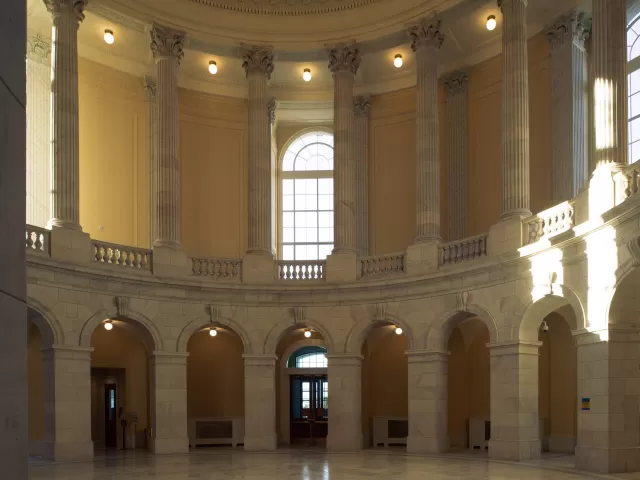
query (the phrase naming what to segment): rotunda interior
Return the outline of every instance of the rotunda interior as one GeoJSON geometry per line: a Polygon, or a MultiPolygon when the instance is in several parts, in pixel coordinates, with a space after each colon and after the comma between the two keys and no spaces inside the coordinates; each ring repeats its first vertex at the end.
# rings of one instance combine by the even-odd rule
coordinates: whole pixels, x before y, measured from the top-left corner
{"type": "Polygon", "coordinates": [[[409,478],[430,473],[473,478],[555,478],[640,473],[640,41],[640,0],[7,0],[7,13],[0,21],[0,148],[0,349],[7,357],[0,371],[8,392],[0,401],[0,463],[11,479],[101,478],[100,474],[158,478],[220,471],[234,478],[409,478]]]}

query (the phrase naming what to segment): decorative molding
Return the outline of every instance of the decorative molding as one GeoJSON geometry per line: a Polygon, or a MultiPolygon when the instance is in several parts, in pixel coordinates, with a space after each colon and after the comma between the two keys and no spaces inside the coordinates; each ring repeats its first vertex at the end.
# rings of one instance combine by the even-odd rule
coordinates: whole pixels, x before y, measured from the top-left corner
{"type": "Polygon", "coordinates": [[[60,15],[66,12],[71,13],[71,12],[75,13],[78,24],[80,23],[85,19],[84,10],[87,4],[88,0],[43,0],[48,11],[54,16],[60,15]]]}
{"type": "Polygon", "coordinates": [[[221,308],[217,305],[213,304],[207,306],[206,309],[210,319],[210,323],[213,324],[218,324],[220,321],[220,316],[221,318],[220,312],[221,308]]]}
{"type": "Polygon", "coordinates": [[[630,240],[627,244],[628,248],[632,257],[633,266],[637,267],[640,266],[640,236],[630,240]]]}
{"type": "Polygon", "coordinates": [[[355,75],[360,65],[361,59],[359,52],[359,50],[354,42],[347,44],[339,44],[328,49],[329,63],[328,67],[331,72],[334,73],[342,71],[348,71],[355,75]]]}
{"type": "Polygon", "coordinates": [[[410,27],[407,32],[411,40],[411,49],[415,52],[423,46],[427,46],[439,49],[442,45],[444,41],[444,34],[440,32],[441,21],[432,17],[423,19],[417,24],[410,27]]]}
{"type": "Polygon", "coordinates": [[[270,79],[274,68],[274,59],[272,46],[257,46],[243,46],[243,50],[242,54],[243,60],[242,66],[245,71],[247,77],[252,73],[258,73],[266,75],[267,79],[270,79]]]}
{"type": "Polygon", "coordinates": [[[356,117],[368,117],[371,109],[371,95],[367,94],[362,94],[364,95],[359,95],[354,97],[353,103],[354,109],[354,113],[356,117]]]}
{"type": "Polygon", "coordinates": [[[119,12],[106,8],[101,3],[90,2],[87,7],[90,12],[100,16],[114,23],[141,33],[146,33],[147,29],[145,24],[134,20],[129,17],[123,15],[119,12]]]}
{"type": "Polygon", "coordinates": [[[37,33],[35,36],[28,36],[27,41],[27,57],[42,63],[49,63],[51,55],[51,45],[49,41],[37,33]]]}
{"type": "Polygon", "coordinates": [[[468,81],[468,75],[466,72],[457,70],[449,74],[444,77],[444,85],[447,96],[454,96],[463,93],[467,93],[468,81]]]}
{"type": "Polygon", "coordinates": [[[463,292],[458,292],[456,295],[456,308],[458,312],[466,312],[468,307],[468,304],[470,293],[467,291],[463,292]]]}
{"type": "Polygon", "coordinates": [[[382,1],[383,0],[271,0],[267,2],[259,0],[188,0],[194,3],[211,7],[245,13],[258,14],[256,13],[275,15],[308,15],[330,13],[348,10],[382,1]]]}
{"type": "Polygon", "coordinates": [[[129,304],[130,302],[128,297],[115,297],[114,300],[115,305],[117,309],[117,312],[118,316],[123,316],[125,317],[129,315],[129,304]]]}
{"type": "Polygon", "coordinates": [[[151,102],[155,102],[156,99],[157,83],[156,79],[148,75],[144,75],[144,87],[147,93],[148,99],[151,102]]]}
{"type": "Polygon", "coordinates": [[[574,10],[559,18],[550,26],[546,30],[546,36],[552,48],[552,50],[562,45],[570,39],[577,45],[584,49],[586,40],[590,37],[590,29],[588,20],[583,12],[579,14],[574,10]]]}
{"type": "Polygon", "coordinates": [[[386,321],[387,317],[388,304],[386,303],[376,303],[375,306],[374,320],[377,321],[386,321]]]}
{"type": "Polygon", "coordinates": [[[275,98],[271,98],[268,103],[268,114],[269,120],[271,125],[274,125],[276,121],[276,109],[277,107],[275,98]]]}
{"type": "Polygon", "coordinates": [[[306,318],[306,308],[304,307],[296,307],[292,308],[292,313],[294,320],[294,324],[302,324],[305,322],[306,318]]]}
{"type": "Polygon", "coordinates": [[[166,27],[154,24],[150,32],[151,41],[150,46],[154,59],[175,58],[180,62],[184,55],[184,42],[185,36],[184,32],[179,31],[166,27]]]}
{"type": "Polygon", "coordinates": [[[526,7],[528,4],[528,0],[497,0],[497,4],[500,9],[502,9],[502,7],[506,2],[513,1],[519,1],[525,5],[526,7]]]}

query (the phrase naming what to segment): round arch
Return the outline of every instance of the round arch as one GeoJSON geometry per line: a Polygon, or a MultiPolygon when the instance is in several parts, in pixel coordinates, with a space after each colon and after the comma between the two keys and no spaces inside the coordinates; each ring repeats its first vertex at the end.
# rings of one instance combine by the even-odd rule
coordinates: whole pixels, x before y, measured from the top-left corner
{"type": "Polygon", "coordinates": [[[190,338],[198,331],[207,326],[219,326],[230,330],[240,338],[243,344],[243,353],[248,354],[252,353],[252,349],[249,336],[245,330],[238,323],[227,317],[220,317],[220,321],[212,323],[209,317],[198,317],[190,322],[184,327],[179,336],[176,345],[176,351],[182,353],[187,352],[187,345],[190,338]]]}
{"type": "Polygon", "coordinates": [[[164,346],[162,338],[156,327],[147,317],[140,313],[134,311],[129,308],[126,316],[118,314],[116,307],[112,307],[103,309],[97,312],[88,319],[83,326],[79,338],[79,346],[86,347],[91,347],[91,340],[94,330],[107,319],[121,320],[126,321],[130,320],[141,327],[148,335],[151,345],[149,345],[151,351],[164,351],[164,346]]]}
{"type": "Polygon", "coordinates": [[[477,317],[484,323],[488,330],[490,335],[490,343],[497,343],[499,340],[497,325],[494,318],[486,309],[475,304],[468,304],[464,310],[454,310],[447,312],[438,318],[428,329],[425,338],[424,347],[429,350],[431,349],[445,351],[447,350],[447,343],[452,331],[463,321],[473,317],[477,317]]]}
{"type": "Polygon", "coordinates": [[[28,297],[27,302],[28,309],[27,310],[28,319],[35,324],[38,328],[42,337],[43,345],[65,345],[64,331],[60,323],[52,312],[39,301],[32,297],[28,297]]]}
{"type": "MultiPolygon", "coordinates": [[[[614,324],[619,324],[630,323],[623,320],[626,318],[640,318],[640,304],[636,301],[631,300],[637,298],[637,292],[640,291],[640,264],[636,265],[630,262],[623,270],[618,272],[618,278],[614,287],[612,290],[606,310],[606,315],[607,323],[614,324]]],[[[639,321],[631,323],[638,323],[639,321]]]]}
{"type": "Polygon", "coordinates": [[[284,319],[272,327],[265,340],[262,353],[275,355],[278,345],[286,333],[294,329],[307,327],[312,328],[320,333],[326,344],[327,352],[330,353],[334,352],[334,344],[331,336],[326,328],[320,323],[310,319],[306,318],[303,322],[297,322],[292,319],[284,319]]]}
{"type": "Polygon", "coordinates": [[[407,346],[409,350],[416,350],[416,341],[411,328],[403,319],[394,315],[386,314],[384,319],[375,319],[370,316],[366,316],[357,321],[348,334],[345,344],[345,353],[358,353],[362,351],[362,346],[370,331],[377,326],[394,324],[402,328],[403,332],[407,339],[407,346]]]}
{"type": "Polygon", "coordinates": [[[571,307],[575,317],[575,323],[569,318],[564,318],[569,324],[570,328],[574,331],[586,328],[586,317],[582,302],[576,293],[570,288],[565,285],[559,285],[562,295],[551,294],[547,295],[536,301],[531,303],[526,307],[520,322],[518,330],[518,339],[528,341],[538,341],[538,331],[545,317],[551,313],[567,305],[571,307]]]}
{"type": "Polygon", "coordinates": [[[326,342],[321,339],[306,338],[294,342],[285,349],[280,359],[279,360],[281,368],[286,369],[287,367],[287,363],[292,354],[301,348],[309,346],[313,346],[322,347],[326,348],[326,342]]]}
{"type": "Polygon", "coordinates": [[[313,127],[306,127],[295,132],[287,139],[282,148],[278,156],[278,171],[280,175],[283,158],[289,147],[296,139],[306,134],[316,132],[322,132],[334,135],[333,129],[325,126],[315,126],[313,127]]]}

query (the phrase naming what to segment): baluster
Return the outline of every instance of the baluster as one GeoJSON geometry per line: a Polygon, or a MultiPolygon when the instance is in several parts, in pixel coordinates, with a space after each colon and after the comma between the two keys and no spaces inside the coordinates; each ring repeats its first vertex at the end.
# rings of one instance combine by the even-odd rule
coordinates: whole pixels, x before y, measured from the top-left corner
{"type": "Polygon", "coordinates": [[[195,275],[200,275],[200,262],[198,259],[192,258],[192,273],[195,275]]]}
{"type": "Polygon", "coordinates": [[[141,264],[141,268],[145,270],[147,270],[149,269],[148,265],[149,259],[149,254],[146,252],[144,252],[143,256],[142,254],[141,264]]]}
{"type": "Polygon", "coordinates": [[[36,245],[36,250],[40,251],[44,251],[44,234],[40,233],[36,233],[36,242],[35,247],[36,245]]]}
{"type": "Polygon", "coordinates": [[[29,248],[33,249],[35,244],[34,237],[35,233],[31,232],[26,232],[26,246],[29,248]]]}

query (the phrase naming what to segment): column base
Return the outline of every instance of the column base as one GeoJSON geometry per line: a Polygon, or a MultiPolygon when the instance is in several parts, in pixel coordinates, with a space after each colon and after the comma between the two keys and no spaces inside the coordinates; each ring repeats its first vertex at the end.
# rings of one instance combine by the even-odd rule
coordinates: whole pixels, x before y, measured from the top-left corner
{"type": "Polygon", "coordinates": [[[526,461],[539,459],[541,455],[541,443],[539,439],[537,440],[531,440],[521,441],[489,440],[489,455],[490,459],[517,461],[526,461]]]}
{"type": "Polygon", "coordinates": [[[257,284],[273,283],[276,277],[276,267],[273,257],[269,252],[263,251],[250,251],[252,252],[247,252],[243,258],[242,267],[242,278],[243,282],[257,284]]]}
{"type": "Polygon", "coordinates": [[[268,435],[270,436],[258,437],[244,437],[244,451],[272,451],[277,449],[277,439],[275,435],[268,435]]]}
{"type": "Polygon", "coordinates": [[[151,453],[159,455],[164,454],[189,453],[189,441],[188,437],[183,437],[179,438],[151,438],[149,449],[151,453]]]}
{"type": "Polygon", "coordinates": [[[325,270],[324,272],[326,281],[330,283],[354,282],[357,278],[357,269],[358,265],[357,258],[357,254],[355,250],[344,250],[346,251],[333,252],[331,255],[327,256],[325,270]]]}
{"type": "Polygon", "coordinates": [[[363,449],[363,442],[362,433],[360,432],[354,435],[333,434],[329,433],[327,437],[327,450],[337,452],[356,452],[363,449]]]}
{"type": "Polygon", "coordinates": [[[405,263],[407,275],[417,275],[426,274],[437,270],[439,265],[439,250],[440,242],[434,241],[430,241],[428,242],[415,243],[408,247],[406,252],[405,263]]]}
{"type": "Polygon", "coordinates": [[[76,442],[63,442],[44,441],[40,442],[36,442],[40,445],[33,445],[36,449],[31,453],[41,456],[46,460],[54,462],[85,461],[91,461],[94,457],[94,447],[92,441],[76,442]]]}
{"type": "Polygon", "coordinates": [[[88,233],[84,233],[81,229],[71,229],[52,225],[51,229],[49,250],[51,258],[67,262],[78,263],[92,263],[94,260],[94,254],[91,245],[91,239],[88,233]]]}
{"type": "Polygon", "coordinates": [[[446,453],[449,449],[449,445],[448,438],[442,439],[431,437],[426,437],[418,435],[410,435],[407,439],[407,453],[424,454],[437,454],[446,453]]]}
{"type": "Polygon", "coordinates": [[[577,469],[593,472],[602,473],[623,473],[636,472],[640,471],[640,447],[620,448],[603,448],[578,445],[575,450],[575,464],[577,469]]]}
{"type": "Polygon", "coordinates": [[[518,251],[523,245],[523,231],[522,220],[524,217],[518,215],[514,215],[506,218],[495,224],[490,227],[487,242],[487,255],[499,258],[514,257],[520,256],[518,251]]]}
{"type": "Polygon", "coordinates": [[[181,247],[171,247],[154,245],[152,255],[152,271],[155,276],[168,277],[184,277],[192,274],[192,265],[191,261],[181,247]]]}

